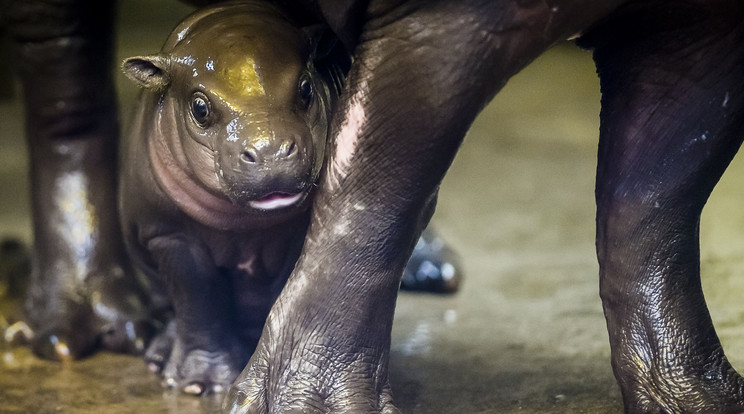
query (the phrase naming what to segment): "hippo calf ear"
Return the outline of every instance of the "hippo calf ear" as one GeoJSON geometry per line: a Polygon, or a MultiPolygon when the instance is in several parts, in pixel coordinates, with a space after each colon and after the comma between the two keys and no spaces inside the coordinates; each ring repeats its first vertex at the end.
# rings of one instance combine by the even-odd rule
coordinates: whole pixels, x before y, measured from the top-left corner
{"type": "Polygon", "coordinates": [[[141,87],[156,92],[161,92],[165,90],[170,83],[170,59],[161,55],[152,55],[150,56],[141,56],[126,58],[122,64],[122,69],[125,75],[141,87]]]}

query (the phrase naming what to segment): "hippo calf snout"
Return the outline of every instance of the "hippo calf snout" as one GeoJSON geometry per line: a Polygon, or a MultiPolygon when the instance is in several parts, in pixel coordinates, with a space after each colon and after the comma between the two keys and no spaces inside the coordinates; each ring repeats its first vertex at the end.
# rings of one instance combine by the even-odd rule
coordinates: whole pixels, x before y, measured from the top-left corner
{"type": "Polygon", "coordinates": [[[292,139],[281,142],[278,149],[272,152],[271,149],[267,150],[264,148],[257,148],[252,145],[248,148],[243,150],[238,159],[245,164],[257,164],[271,162],[278,162],[284,160],[296,159],[297,149],[296,140],[292,139]]]}
{"type": "Polygon", "coordinates": [[[297,128],[299,132],[278,131],[275,127],[271,135],[263,136],[252,131],[244,139],[226,140],[215,148],[215,168],[223,192],[234,204],[264,210],[274,209],[287,206],[281,202],[262,204],[266,199],[277,200],[281,199],[297,201],[304,198],[296,195],[309,193],[319,167],[315,146],[310,131],[297,128]]]}
{"type": "Polygon", "coordinates": [[[253,149],[246,150],[238,154],[236,161],[229,162],[234,168],[218,167],[219,179],[224,192],[232,202],[238,205],[262,209],[276,208],[286,206],[281,203],[271,203],[264,205],[259,202],[269,199],[285,198],[297,201],[304,197],[295,196],[308,194],[314,180],[313,163],[306,157],[300,155],[296,145],[289,144],[281,153],[274,153],[267,156],[253,149]]]}

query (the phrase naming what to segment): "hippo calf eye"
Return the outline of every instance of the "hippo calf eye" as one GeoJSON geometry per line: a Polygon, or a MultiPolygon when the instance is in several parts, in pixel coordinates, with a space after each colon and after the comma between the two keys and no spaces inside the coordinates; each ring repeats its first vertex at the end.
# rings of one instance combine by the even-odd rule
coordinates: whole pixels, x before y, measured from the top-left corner
{"type": "Polygon", "coordinates": [[[299,83],[298,90],[299,96],[301,100],[305,107],[308,107],[310,104],[314,94],[314,89],[312,83],[308,77],[302,77],[299,83]]]}
{"type": "Polygon", "coordinates": [[[192,98],[190,108],[192,117],[197,124],[201,127],[205,127],[208,123],[211,114],[211,110],[210,103],[208,99],[204,94],[200,93],[195,93],[192,98]]]}

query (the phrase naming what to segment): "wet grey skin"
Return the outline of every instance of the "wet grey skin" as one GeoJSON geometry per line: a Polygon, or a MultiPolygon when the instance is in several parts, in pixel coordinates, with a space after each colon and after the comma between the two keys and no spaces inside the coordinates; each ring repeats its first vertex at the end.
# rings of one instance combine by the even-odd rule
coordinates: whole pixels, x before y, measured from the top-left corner
{"type": "MultiPolygon", "coordinates": [[[[388,380],[390,333],[400,277],[417,238],[430,217],[439,184],[475,116],[512,76],[554,43],[581,34],[580,43],[594,53],[603,92],[597,177],[597,251],[600,268],[600,290],[607,321],[614,371],[623,394],[626,413],[737,412],[744,410],[744,381],[726,359],[707,310],[700,284],[698,229],[700,213],[712,189],[741,144],[744,121],[744,48],[744,5],[738,0],[552,0],[544,1],[500,0],[372,0],[366,1],[284,0],[276,2],[301,23],[326,22],[353,55],[353,63],[330,127],[331,147],[312,204],[312,214],[301,256],[269,313],[255,352],[227,395],[223,411],[248,413],[313,412],[396,413],[388,380]]],[[[37,250],[72,270],[70,280],[85,279],[74,251],[55,247],[77,245],[59,225],[64,203],[43,204],[67,182],[79,186],[81,197],[66,200],[91,200],[85,210],[100,218],[91,229],[106,229],[93,245],[89,269],[109,269],[121,256],[116,240],[115,220],[99,213],[113,206],[111,174],[115,151],[115,120],[106,60],[113,17],[107,2],[30,0],[4,3],[8,31],[16,45],[26,95],[33,173],[37,250]]],[[[39,310],[41,325],[61,333],[79,313],[75,307],[54,304],[52,312],[39,310]]],[[[35,285],[45,298],[65,297],[48,261],[37,265],[35,285]]],[[[152,247],[167,250],[169,243],[153,243],[152,247]]],[[[87,287],[80,302],[89,307],[87,287]]]]}

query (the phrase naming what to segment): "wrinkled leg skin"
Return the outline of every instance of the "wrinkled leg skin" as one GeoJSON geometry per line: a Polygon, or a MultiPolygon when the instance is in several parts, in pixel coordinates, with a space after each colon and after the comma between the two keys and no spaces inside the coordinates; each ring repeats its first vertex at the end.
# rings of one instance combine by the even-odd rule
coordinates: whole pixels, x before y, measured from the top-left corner
{"type": "MultiPolygon", "coordinates": [[[[343,27],[362,28],[354,51],[355,59],[334,122],[335,144],[315,200],[312,221],[302,254],[291,277],[271,311],[255,353],[226,396],[224,411],[234,413],[396,413],[388,380],[388,361],[395,302],[403,269],[418,236],[431,215],[435,192],[473,118],[510,77],[557,40],[565,39],[613,9],[613,2],[573,1],[569,7],[554,8],[544,1],[501,1],[487,0],[380,2],[372,0],[359,7],[358,13],[368,20],[352,22],[353,6],[348,11],[340,32],[342,39],[355,39],[354,35],[344,36],[343,27]]],[[[330,15],[340,2],[319,2],[323,13],[330,15]]]]}
{"type": "Polygon", "coordinates": [[[672,6],[650,2],[627,7],[582,40],[593,48],[603,94],[596,194],[597,206],[597,245],[601,277],[601,294],[609,331],[614,372],[621,387],[626,413],[723,413],[744,412],[744,382],[725,357],[704,300],[700,278],[699,226],[701,211],[712,190],[742,142],[744,126],[744,5],[740,1],[681,1],[672,6]]]}
{"type": "Polygon", "coordinates": [[[115,2],[86,0],[25,0],[1,2],[4,23],[12,42],[14,64],[21,78],[25,103],[27,139],[31,158],[31,176],[34,229],[34,249],[30,284],[26,300],[27,319],[35,333],[31,346],[36,354],[49,359],[74,359],[89,353],[99,346],[115,351],[139,353],[143,351],[150,325],[145,321],[145,298],[137,284],[126,258],[116,212],[116,169],[118,129],[112,74],[112,33],[115,2]]]}

